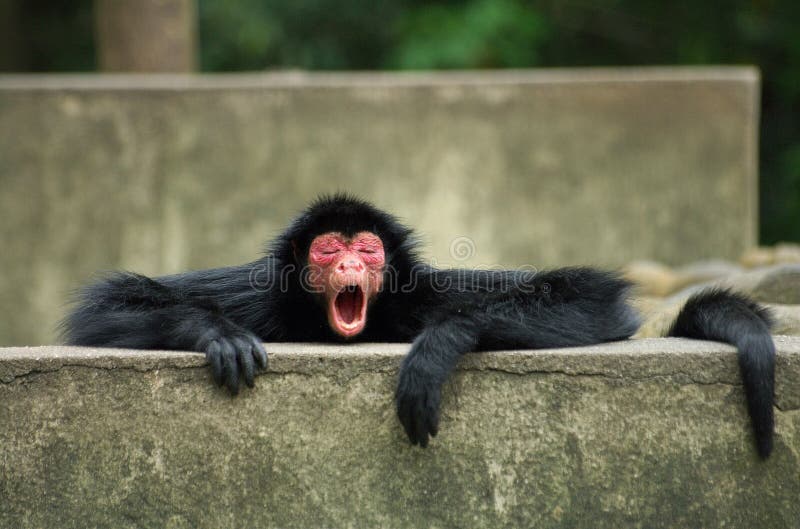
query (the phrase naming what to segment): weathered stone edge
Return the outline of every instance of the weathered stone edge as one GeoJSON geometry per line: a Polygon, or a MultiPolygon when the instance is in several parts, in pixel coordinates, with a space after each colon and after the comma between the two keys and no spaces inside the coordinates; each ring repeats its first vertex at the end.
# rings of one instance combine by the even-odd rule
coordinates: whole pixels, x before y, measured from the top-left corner
{"type": "Polygon", "coordinates": [[[308,72],[302,71],[205,74],[0,74],[0,90],[44,90],[77,89],[85,90],[210,89],[316,87],[403,87],[457,85],[476,85],[480,86],[573,83],[688,82],[704,82],[734,81],[757,85],[760,80],[759,69],[753,66],[686,66],[682,67],[566,68],[470,71],[424,72],[308,72]]]}
{"type": "MultiPolygon", "coordinates": [[[[576,348],[494,352],[468,355],[460,362],[458,369],[464,371],[496,371],[516,375],[557,374],[569,376],[596,376],[614,379],[635,380],[666,378],[681,384],[716,384],[741,385],[734,347],[719,343],[672,338],[651,338],[576,348]]],[[[58,346],[0,348],[0,382],[7,384],[26,376],[57,371],[66,367],[143,372],[166,369],[197,369],[206,366],[203,354],[174,351],[146,351],[58,346]]],[[[278,343],[265,345],[271,356],[266,374],[285,374],[318,375],[347,380],[364,372],[394,372],[409,348],[409,344],[358,344],[343,346],[316,344],[297,344],[278,343]]],[[[778,354],[776,405],[783,410],[800,408],[800,337],[775,336],[778,354]]]]}

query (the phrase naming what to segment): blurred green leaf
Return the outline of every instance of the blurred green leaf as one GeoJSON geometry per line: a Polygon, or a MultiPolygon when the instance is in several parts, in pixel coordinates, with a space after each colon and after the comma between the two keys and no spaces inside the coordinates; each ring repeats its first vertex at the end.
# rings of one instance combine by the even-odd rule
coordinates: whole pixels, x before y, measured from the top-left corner
{"type": "Polygon", "coordinates": [[[537,64],[538,55],[537,48],[547,35],[543,18],[534,8],[513,0],[476,0],[463,5],[425,5],[410,12],[400,25],[400,37],[396,50],[388,61],[391,66],[407,69],[524,67],[537,64]]]}

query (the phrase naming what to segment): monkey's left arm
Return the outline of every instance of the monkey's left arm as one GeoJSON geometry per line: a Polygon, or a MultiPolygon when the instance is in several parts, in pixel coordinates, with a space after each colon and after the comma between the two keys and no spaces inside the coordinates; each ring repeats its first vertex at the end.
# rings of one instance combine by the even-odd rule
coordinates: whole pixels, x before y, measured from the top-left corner
{"type": "Polygon", "coordinates": [[[477,330],[468,318],[455,316],[436,323],[428,324],[413,343],[411,350],[402,362],[396,396],[397,414],[411,442],[426,447],[429,439],[437,434],[442,385],[453,371],[458,359],[462,354],[475,350],[478,338],[477,330]]]}
{"type": "MultiPolygon", "coordinates": [[[[430,305],[433,312],[439,311],[440,321],[428,324],[414,344],[401,369],[396,398],[398,415],[412,443],[424,446],[438,430],[440,389],[462,353],[481,350],[577,346],[626,339],[635,332],[639,324],[638,316],[627,303],[627,293],[630,285],[615,274],[586,268],[567,268],[533,275],[499,271],[488,284],[483,270],[481,283],[460,271],[461,280],[454,283],[457,288],[428,295],[442,303],[430,305]]],[[[773,449],[775,349],[770,333],[771,317],[768,311],[743,295],[723,290],[709,289],[690,297],[667,335],[724,342],[736,346],[752,425],[759,455],[766,459],[773,449]]],[[[449,271],[432,271],[447,276],[449,271]]]]}
{"type": "Polygon", "coordinates": [[[396,395],[397,413],[412,443],[427,446],[429,437],[436,435],[438,427],[441,386],[453,370],[461,355],[468,352],[504,349],[521,349],[585,345],[629,338],[639,326],[638,316],[627,304],[628,283],[612,273],[586,268],[565,268],[541,273],[477,270],[431,271],[432,278],[421,278],[419,289],[432,288],[423,297],[429,301],[423,305],[431,314],[401,367],[396,395]]]}

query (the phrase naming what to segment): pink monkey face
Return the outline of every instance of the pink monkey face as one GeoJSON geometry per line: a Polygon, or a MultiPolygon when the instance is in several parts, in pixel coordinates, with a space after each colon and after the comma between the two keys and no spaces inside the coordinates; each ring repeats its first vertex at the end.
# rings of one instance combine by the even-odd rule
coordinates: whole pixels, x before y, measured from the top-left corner
{"type": "Polygon", "coordinates": [[[386,261],[384,249],[381,239],[371,232],[359,232],[350,239],[337,232],[330,232],[315,237],[310,246],[308,260],[310,269],[308,279],[310,286],[316,291],[325,296],[328,321],[333,331],[345,338],[350,338],[362,332],[366,324],[368,302],[380,291],[383,281],[383,272],[386,261]]]}

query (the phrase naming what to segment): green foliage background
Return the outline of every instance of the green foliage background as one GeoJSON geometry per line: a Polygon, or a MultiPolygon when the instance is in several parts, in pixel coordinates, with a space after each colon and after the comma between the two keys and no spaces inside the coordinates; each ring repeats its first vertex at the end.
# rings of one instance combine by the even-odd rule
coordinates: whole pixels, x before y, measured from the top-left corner
{"type": "MultiPolygon", "coordinates": [[[[764,243],[800,239],[800,3],[795,0],[739,0],[699,2],[688,0],[608,0],[595,2],[588,0],[442,0],[434,2],[415,0],[199,0],[200,64],[203,71],[226,71],[292,68],[323,70],[348,69],[438,69],[676,64],[756,64],[763,75],[761,147],[761,238],[764,243]]],[[[33,71],[90,70],[94,68],[90,0],[63,2],[31,0],[24,2],[22,17],[29,51],[24,67],[33,71]]]]}

